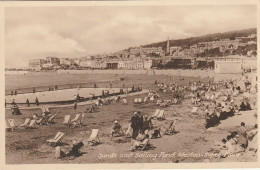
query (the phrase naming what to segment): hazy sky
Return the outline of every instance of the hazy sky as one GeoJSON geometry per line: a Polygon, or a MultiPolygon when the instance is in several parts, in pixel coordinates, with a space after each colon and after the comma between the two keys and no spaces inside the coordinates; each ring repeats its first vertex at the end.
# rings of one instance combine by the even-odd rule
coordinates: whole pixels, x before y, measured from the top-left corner
{"type": "Polygon", "coordinates": [[[132,46],[136,46],[166,40],[168,36],[173,39],[187,38],[193,36],[197,36],[212,33],[230,31],[256,27],[256,17],[257,15],[256,6],[160,6],[137,6],[133,7],[13,7],[5,8],[5,41],[6,67],[17,66],[27,66],[29,59],[38,58],[44,58],[47,56],[70,57],[77,57],[106,52],[115,52],[132,46]]]}

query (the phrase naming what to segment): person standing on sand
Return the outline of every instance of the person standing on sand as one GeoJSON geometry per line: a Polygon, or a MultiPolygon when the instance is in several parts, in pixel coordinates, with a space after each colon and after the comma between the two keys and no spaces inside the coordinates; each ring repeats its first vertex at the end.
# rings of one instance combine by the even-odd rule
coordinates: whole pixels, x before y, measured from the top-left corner
{"type": "Polygon", "coordinates": [[[138,133],[142,132],[140,133],[142,133],[143,125],[143,116],[142,116],[140,111],[137,112],[138,116],[138,120],[137,124],[138,128],[138,133]]]}
{"type": "Polygon", "coordinates": [[[243,122],[241,122],[241,126],[235,131],[237,132],[239,137],[238,136],[238,140],[237,142],[239,145],[239,149],[243,151],[247,148],[248,144],[248,142],[247,131],[245,127],[245,123],[243,122]]]}
{"type": "Polygon", "coordinates": [[[30,107],[30,103],[28,99],[26,100],[27,106],[28,107],[30,107]]]}
{"type": "Polygon", "coordinates": [[[138,120],[139,118],[137,112],[134,112],[134,116],[132,116],[131,121],[131,127],[133,128],[133,132],[132,136],[133,140],[134,138],[135,140],[138,135],[139,130],[138,125],[138,120]]]}
{"type": "Polygon", "coordinates": [[[78,109],[77,108],[77,101],[75,101],[74,104],[74,110],[78,109]]]}
{"type": "Polygon", "coordinates": [[[37,97],[36,97],[35,101],[35,105],[38,106],[39,106],[39,101],[37,97]]]}
{"type": "Polygon", "coordinates": [[[11,104],[14,105],[16,105],[15,99],[13,99],[11,104]]]}

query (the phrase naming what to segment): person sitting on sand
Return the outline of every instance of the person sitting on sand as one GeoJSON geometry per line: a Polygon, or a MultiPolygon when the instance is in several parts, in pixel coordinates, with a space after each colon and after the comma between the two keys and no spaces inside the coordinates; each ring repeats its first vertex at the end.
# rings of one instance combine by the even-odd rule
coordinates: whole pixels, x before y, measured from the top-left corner
{"type": "Polygon", "coordinates": [[[243,100],[240,106],[240,111],[243,111],[252,110],[251,105],[247,102],[249,101],[244,100],[244,102],[243,100]]]}
{"type": "Polygon", "coordinates": [[[96,109],[95,105],[93,104],[92,104],[89,109],[90,113],[93,113],[96,109]]]}
{"type": "Polygon", "coordinates": [[[222,141],[222,142],[215,141],[215,142],[214,146],[211,146],[211,151],[219,152],[223,149],[226,149],[226,145],[227,139],[223,138],[222,141]]]}
{"type": "Polygon", "coordinates": [[[117,122],[119,121],[114,121],[114,123],[112,127],[111,133],[112,137],[122,136],[124,134],[122,128],[122,126],[117,122]]]}
{"type": "Polygon", "coordinates": [[[39,106],[40,103],[39,102],[38,98],[36,97],[35,101],[35,105],[38,106],[39,106]]]}
{"type": "Polygon", "coordinates": [[[160,131],[162,130],[156,125],[154,125],[154,128],[152,133],[150,137],[152,139],[160,138],[161,136],[160,131]]]}
{"type": "Polygon", "coordinates": [[[82,141],[76,142],[78,141],[74,140],[71,145],[71,147],[69,151],[65,153],[65,152],[61,150],[60,157],[61,158],[67,157],[71,157],[73,159],[76,157],[78,157],[82,155],[81,151],[80,153],[80,148],[84,146],[84,143],[82,141]]]}
{"type": "Polygon", "coordinates": [[[220,153],[219,151],[221,158],[225,158],[231,154],[233,154],[235,150],[234,147],[234,145],[232,143],[232,138],[231,136],[227,136],[227,139],[223,139],[222,141],[224,145],[220,148],[220,153]]]}

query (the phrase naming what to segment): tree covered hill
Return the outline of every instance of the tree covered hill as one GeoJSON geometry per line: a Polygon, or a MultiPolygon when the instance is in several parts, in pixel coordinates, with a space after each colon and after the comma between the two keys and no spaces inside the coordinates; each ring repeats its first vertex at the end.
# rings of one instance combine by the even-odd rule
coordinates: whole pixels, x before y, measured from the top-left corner
{"type": "MultiPolygon", "coordinates": [[[[256,28],[249,28],[251,29],[247,29],[241,30],[233,31],[222,33],[217,33],[205,35],[204,36],[185,38],[187,39],[170,40],[170,46],[180,46],[184,48],[188,48],[192,45],[199,43],[204,42],[218,41],[222,39],[229,39],[234,40],[236,36],[237,37],[246,37],[250,35],[251,34],[256,34],[257,32],[256,28]]],[[[144,45],[141,47],[162,47],[165,51],[166,47],[167,41],[164,41],[160,42],[144,45]]]]}

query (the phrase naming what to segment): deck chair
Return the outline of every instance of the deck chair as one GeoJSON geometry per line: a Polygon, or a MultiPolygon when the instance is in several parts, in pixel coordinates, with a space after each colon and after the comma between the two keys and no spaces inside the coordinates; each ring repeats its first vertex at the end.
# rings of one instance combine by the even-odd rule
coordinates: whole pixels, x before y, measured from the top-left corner
{"type": "Polygon", "coordinates": [[[51,117],[49,116],[45,116],[40,119],[36,120],[36,123],[40,125],[44,125],[48,124],[48,119],[51,117]]]}
{"type": "Polygon", "coordinates": [[[150,96],[150,101],[152,101],[153,103],[154,99],[154,96],[152,96],[151,98],[150,96]]]}
{"type": "Polygon", "coordinates": [[[148,98],[149,97],[145,97],[144,99],[144,103],[146,103],[148,98]]]}
{"type": "Polygon", "coordinates": [[[75,122],[79,119],[80,115],[81,114],[76,114],[74,119],[71,120],[71,123],[75,122]]]}
{"type": "Polygon", "coordinates": [[[74,119],[71,120],[71,124],[75,125],[72,127],[77,127],[75,126],[79,125],[79,120],[78,122],[80,115],[81,114],[76,114],[74,119]]]}
{"type": "Polygon", "coordinates": [[[126,136],[124,137],[131,138],[132,137],[133,131],[131,125],[131,124],[130,122],[127,130],[124,135],[126,136]]]}
{"type": "Polygon", "coordinates": [[[138,98],[138,103],[141,104],[142,102],[142,98],[138,98]]]}
{"type": "Polygon", "coordinates": [[[63,124],[68,125],[70,125],[70,115],[65,115],[64,121],[63,124]]]}
{"type": "Polygon", "coordinates": [[[99,135],[98,136],[99,129],[92,129],[92,132],[89,139],[87,141],[89,145],[89,142],[92,146],[96,145],[100,142],[99,135]]]}
{"type": "Polygon", "coordinates": [[[82,121],[83,121],[86,114],[84,113],[82,113],[82,115],[79,121],[79,124],[78,124],[80,127],[83,126],[82,121]]]}
{"type": "Polygon", "coordinates": [[[54,118],[57,114],[50,116],[47,121],[47,123],[54,123],[53,118],[54,120],[54,118]]]}
{"type": "Polygon", "coordinates": [[[45,107],[42,107],[41,109],[43,114],[48,113],[50,113],[49,108],[45,107]]]}
{"type": "Polygon", "coordinates": [[[50,143],[51,143],[52,146],[55,146],[62,142],[62,140],[61,140],[65,133],[61,132],[60,133],[59,131],[53,139],[45,140],[50,143]]]}
{"type": "Polygon", "coordinates": [[[138,99],[136,97],[134,100],[134,104],[137,104],[138,103],[138,99]]]}
{"type": "Polygon", "coordinates": [[[37,124],[41,124],[41,122],[42,122],[44,118],[42,118],[40,119],[37,120],[35,118],[34,121],[35,119],[37,124]]]}
{"type": "Polygon", "coordinates": [[[99,106],[100,104],[100,102],[99,101],[95,101],[95,105],[99,106]]]}
{"type": "Polygon", "coordinates": [[[173,113],[173,116],[180,116],[180,112],[179,114],[175,109],[171,109],[173,113]]]}
{"type": "Polygon", "coordinates": [[[160,109],[156,109],[155,113],[150,117],[154,118],[157,117],[159,115],[160,111],[160,109]]]}
{"type": "Polygon", "coordinates": [[[213,94],[210,96],[210,100],[214,101],[215,99],[215,95],[213,94]]]}
{"type": "Polygon", "coordinates": [[[9,127],[7,122],[5,120],[5,127],[6,131],[9,131],[13,129],[9,127]]]}
{"type": "Polygon", "coordinates": [[[126,99],[124,97],[123,102],[126,106],[128,104],[126,99]]]}
{"type": "Polygon", "coordinates": [[[20,127],[27,126],[30,121],[30,118],[26,118],[24,123],[20,125],[20,127]]]}
{"type": "Polygon", "coordinates": [[[200,107],[193,107],[192,111],[191,112],[191,113],[196,115],[197,113],[198,115],[198,108],[200,107]]]}
{"type": "Polygon", "coordinates": [[[144,151],[145,150],[150,150],[148,149],[152,148],[152,146],[149,141],[149,139],[144,139],[146,140],[143,140],[139,146],[137,146],[136,150],[144,151]]]}
{"type": "Polygon", "coordinates": [[[158,119],[156,120],[164,120],[165,118],[164,110],[160,110],[160,112],[156,118],[158,119]]]}
{"type": "Polygon", "coordinates": [[[9,123],[11,129],[13,130],[17,129],[18,126],[15,125],[15,123],[14,119],[8,119],[8,123],[9,123]]]}
{"type": "Polygon", "coordinates": [[[28,129],[30,129],[35,128],[36,122],[36,120],[31,120],[30,124],[28,126],[24,126],[28,129]]]}
{"type": "Polygon", "coordinates": [[[33,119],[37,119],[39,118],[35,115],[31,115],[33,116],[33,119]]]}

